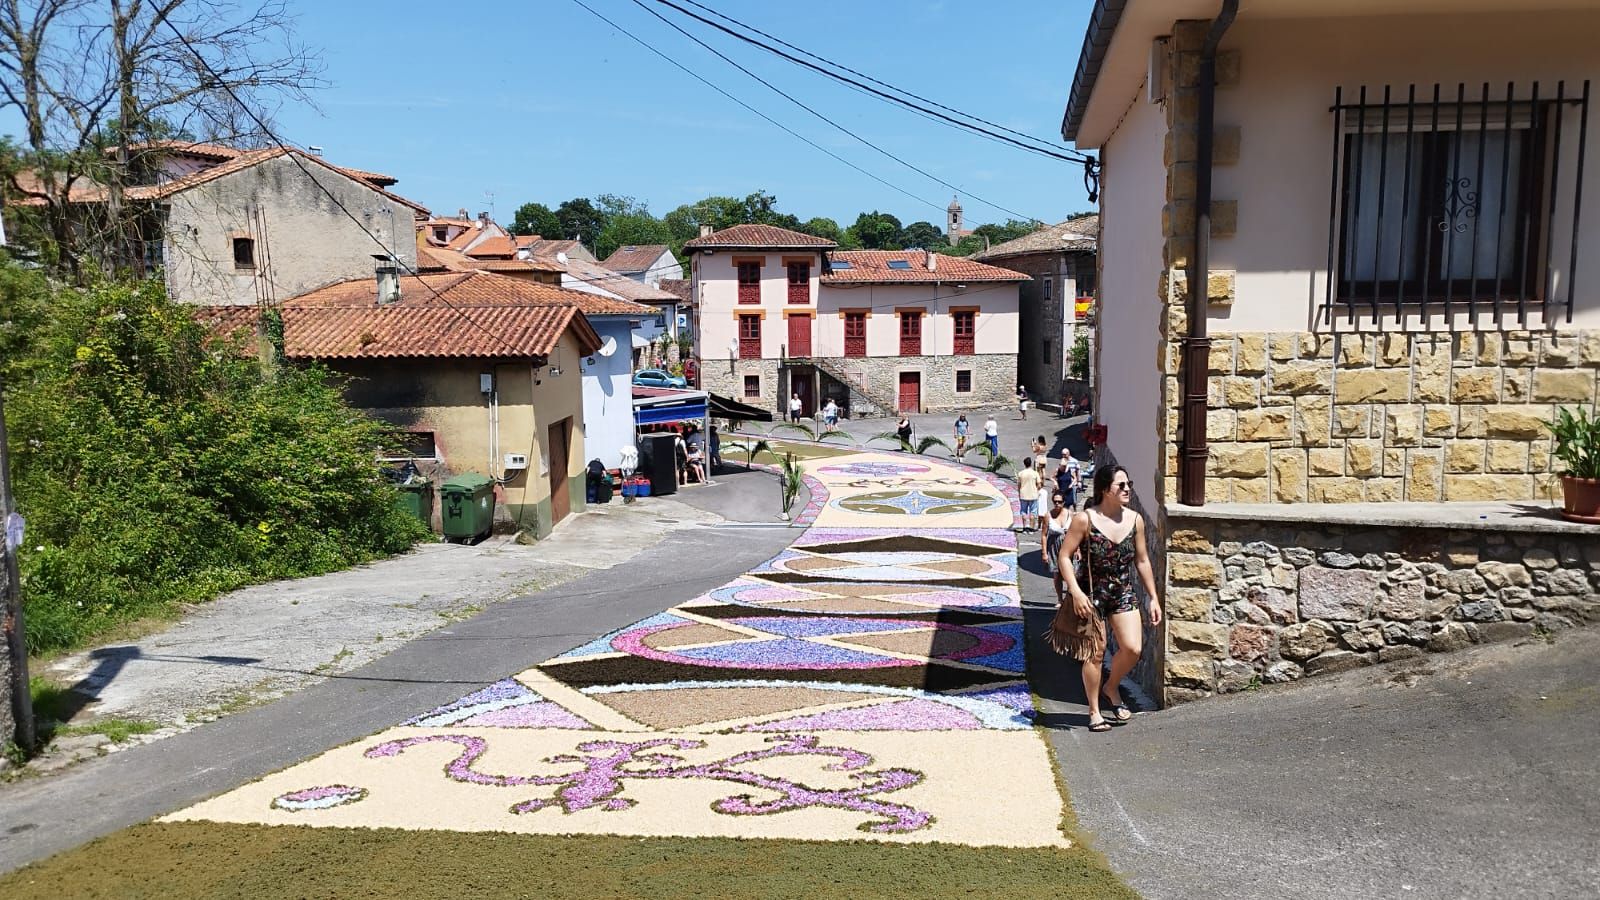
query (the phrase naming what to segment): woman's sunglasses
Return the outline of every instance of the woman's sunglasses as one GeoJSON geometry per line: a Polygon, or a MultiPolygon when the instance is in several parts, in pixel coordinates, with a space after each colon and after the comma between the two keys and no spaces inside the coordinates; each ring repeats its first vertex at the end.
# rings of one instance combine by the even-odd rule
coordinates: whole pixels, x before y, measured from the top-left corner
{"type": "Polygon", "coordinates": [[[1122,482],[1117,482],[1113,483],[1109,486],[1111,490],[1121,492],[1131,492],[1131,483],[1126,481],[1122,482]]]}

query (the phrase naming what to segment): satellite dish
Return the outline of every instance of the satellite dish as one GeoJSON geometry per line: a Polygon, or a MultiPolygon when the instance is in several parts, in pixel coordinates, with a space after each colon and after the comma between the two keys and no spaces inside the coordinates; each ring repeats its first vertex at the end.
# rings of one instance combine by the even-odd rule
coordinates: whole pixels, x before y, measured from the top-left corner
{"type": "Polygon", "coordinates": [[[556,255],[556,259],[558,263],[564,265],[568,263],[568,256],[563,252],[558,252],[556,255]]]}
{"type": "Polygon", "coordinates": [[[617,343],[614,336],[607,336],[598,350],[598,354],[602,357],[610,357],[617,351],[617,343]]]}

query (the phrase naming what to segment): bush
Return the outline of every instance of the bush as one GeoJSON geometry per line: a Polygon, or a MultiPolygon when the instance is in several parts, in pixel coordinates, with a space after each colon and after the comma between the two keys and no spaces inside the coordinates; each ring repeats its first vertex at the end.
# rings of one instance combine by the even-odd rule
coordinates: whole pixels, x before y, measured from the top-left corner
{"type": "Polygon", "coordinates": [[[49,309],[24,339],[0,325],[0,338],[15,355],[4,362],[15,494],[29,527],[21,558],[30,650],[37,652],[77,645],[127,619],[156,613],[254,582],[322,573],[406,549],[424,534],[419,524],[396,508],[396,492],[379,471],[374,453],[387,439],[387,427],[347,407],[327,373],[319,368],[268,370],[208,337],[187,308],[169,302],[160,283],[104,284],[81,291],[53,288],[36,275],[0,267],[0,323],[36,312],[41,295],[49,309]]]}

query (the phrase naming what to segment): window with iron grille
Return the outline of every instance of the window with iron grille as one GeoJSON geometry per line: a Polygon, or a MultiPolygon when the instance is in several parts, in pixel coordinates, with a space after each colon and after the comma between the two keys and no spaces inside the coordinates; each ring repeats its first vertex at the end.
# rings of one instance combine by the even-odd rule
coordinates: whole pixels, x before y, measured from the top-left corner
{"type": "Polygon", "coordinates": [[[741,315],[739,319],[739,355],[741,359],[761,359],[761,317],[753,315],[741,315]]]}
{"type": "Polygon", "coordinates": [[[789,304],[808,304],[810,297],[810,264],[806,262],[795,262],[787,265],[788,292],[787,297],[789,304]]]}
{"type": "Polygon", "coordinates": [[[1347,104],[1342,89],[1335,92],[1334,169],[1330,191],[1329,282],[1325,311],[1356,315],[1466,312],[1476,321],[1492,316],[1495,323],[1510,315],[1526,325],[1531,309],[1571,318],[1590,82],[1575,93],[1564,81],[1555,85],[1455,86],[1359,88],[1355,104],[1347,104]]]}
{"type": "Polygon", "coordinates": [[[955,355],[975,355],[975,311],[969,310],[952,312],[954,342],[953,351],[955,355]]]}
{"type": "Polygon", "coordinates": [[[972,370],[960,369],[955,371],[955,393],[970,393],[972,390],[972,370]]]}
{"type": "Polygon", "coordinates": [[[738,302],[742,304],[760,304],[760,264],[753,262],[742,262],[737,265],[738,281],[738,302]]]}
{"type": "Polygon", "coordinates": [[[866,334],[865,313],[855,312],[845,313],[844,326],[844,356],[849,357],[866,357],[866,334]]]}
{"type": "Polygon", "coordinates": [[[744,396],[748,398],[758,398],[760,395],[760,375],[745,375],[743,379],[743,384],[744,396]]]}
{"type": "Polygon", "coordinates": [[[917,313],[900,313],[900,356],[916,356],[921,355],[921,316],[917,313]]]}

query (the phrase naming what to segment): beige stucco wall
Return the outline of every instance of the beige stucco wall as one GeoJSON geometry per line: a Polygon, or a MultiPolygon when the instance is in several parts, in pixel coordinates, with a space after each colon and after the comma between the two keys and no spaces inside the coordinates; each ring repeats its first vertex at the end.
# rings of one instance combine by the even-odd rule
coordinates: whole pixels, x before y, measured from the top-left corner
{"type": "Polygon", "coordinates": [[[526,361],[456,360],[338,361],[329,366],[350,379],[346,392],[351,404],[405,431],[434,432],[439,460],[436,465],[418,464],[437,483],[457,474],[469,472],[507,478],[497,490],[497,503],[511,519],[543,536],[550,529],[549,465],[558,467],[573,494],[572,511],[582,509],[583,435],[582,393],[576,344],[569,334],[560,341],[563,375],[551,378],[547,367],[534,368],[526,361]],[[499,393],[499,448],[491,466],[489,402],[479,389],[481,373],[493,373],[499,393]],[[550,425],[571,417],[567,458],[550,461],[547,440],[550,425]],[[503,468],[503,454],[528,453],[529,469],[508,473],[503,468]]]}
{"type": "Polygon", "coordinates": [[[335,281],[374,276],[373,254],[384,252],[317,184],[321,184],[406,266],[415,267],[414,211],[358,181],[304,160],[309,177],[288,156],[281,156],[177,194],[170,199],[164,249],[168,288],[175,301],[200,304],[254,304],[265,286],[271,299],[281,301],[335,281]],[[235,236],[255,238],[256,269],[238,270],[234,266],[232,240],[235,236]]]}
{"type": "Polygon", "coordinates": [[[1154,360],[1161,345],[1160,325],[1163,308],[1156,294],[1158,277],[1163,265],[1162,211],[1165,179],[1162,149],[1166,126],[1161,109],[1151,104],[1135,104],[1103,151],[1102,198],[1100,280],[1096,343],[1096,419],[1107,427],[1109,450],[1130,472],[1142,496],[1159,498],[1157,465],[1159,445],[1155,418],[1160,410],[1161,373],[1154,360]]]}
{"type": "MultiPolygon", "coordinates": [[[[1237,231],[1210,244],[1212,269],[1237,271],[1237,297],[1232,306],[1211,307],[1212,330],[1254,332],[1309,330],[1326,288],[1332,137],[1330,112],[1336,86],[1343,85],[1346,103],[1354,103],[1357,88],[1368,85],[1368,102],[1381,102],[1382,85],[1391,84],[1403,102],[1407,85],[1417,84],[1419,97],[1431,97],[1432,85],[1439,82],[1453,101],[1455,84],[1464,82],[1471,98],[1488,82],[1491,98],[1502,97],[1509,80],[1525,100],[1532,81],[1539,80],[1541,98],[1553,98],[1557,79],[1567,80],[1567,97],[1577,96],[1586,77],[1600,82],[1600,57],[1593,40],[1600,31],[1600,11],[1545,11],[1455,15],[1443,20],[1437,16],[1348,17],[1323,19],[1253,19],[1243,14],[1224,39],[1223,48],[1240,52],[1238,81],[1217,94],[1216,123],[1240,127],[1238,163],[1215,168],[1214,195],[1218,201],[1237,200],[1237,231]]],[[[1579,250],[1580,269],[1574,321],[1550,323],[1558,329],[1600,327],[1600,270],[1591,262],[1600,257],[1600,216],[1585,215],[1579,250]]],[[[1565,191],[1558,197],[1554,228],[1558,249],[1552,256],[1557,298],[1565,298],[1573,195],[1565,191]]],[[[1600,199],[1600,114],[1590,114],[1584,197],[1600,199]]],[[[1425,323],[1412,314],[1402,323],[1387,315],[1375,323],[1368,317],[1366,330],[1444,329],[1442,314],[1425,323]]],[[[1575,113],[1566,124],[1563,181],[1570,185],[1575,163],[1575,113]]],[[[1141,93],[1129,114],[1149,108],[1141,93]]],[[[1456,327],[1472,327],[1462,315],[1456,327]]]]}
{"type": "Polygon", "coordinates": [[[821,253],[795,250],[717,250],[710,254],[699,251],[692,256],[696,288],[699,292],[698,325],[694,331],[700,357],[705,360],[726,360],[730,358],[730,345],[737,342],[737,315],[763,312],[765,316],[762,326],[762,357],[778,358],[781,344],[787,343],[787,332],[782,313],[787,307],[787,271],[783,258],[805,258],[811,261],[810,307],[816,307],[821,261],[821,253]],[[742,305],[738,303],[737,270],[733,261],[735,257],[742,259],[763,259],[760,305],[742,305]]]}

